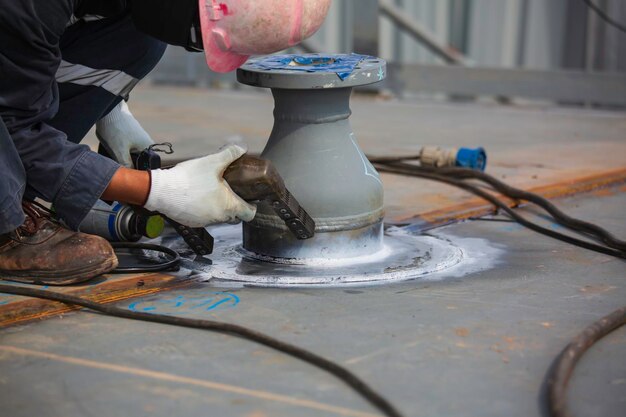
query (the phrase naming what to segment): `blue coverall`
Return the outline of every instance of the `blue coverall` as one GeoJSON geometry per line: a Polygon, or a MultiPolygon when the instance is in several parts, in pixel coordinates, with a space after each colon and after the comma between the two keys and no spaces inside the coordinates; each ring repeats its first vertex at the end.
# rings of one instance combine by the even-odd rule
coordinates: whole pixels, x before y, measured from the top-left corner
{"type": "Polygon", "coordinates": [[[21,204],[23,198],[32,199],[37,197],[53,203],[58,217],[74,230],[106,188],[119,166],[116,162],[89,150],[87,146],[78,144],[94,124],[125,98],[135,85],[153,69],[165,51],[165,44],[136,30],[128,12],[128,0],[0,0],[0,234],[11,232],[25,222],[21,204]]]}

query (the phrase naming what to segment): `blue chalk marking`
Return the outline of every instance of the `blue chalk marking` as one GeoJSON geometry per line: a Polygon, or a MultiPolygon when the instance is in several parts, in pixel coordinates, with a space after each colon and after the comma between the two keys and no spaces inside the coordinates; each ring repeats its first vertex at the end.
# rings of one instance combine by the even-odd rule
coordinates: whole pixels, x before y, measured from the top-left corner
{"type": "MultiPolygon", "coordinates": [[[[129,310],[134,311],[138,311],[137,308],[137,304],[142,303],[140,302],[132,302],[128,307],[129,310]]],[[[141,309],[142,311],[147,312],[151,311],[156,310],[156,307],[145,307],[141,309]]]]}
{"type": "Polygon", "coordinates": [[[173,299],[161,299],[146,301],[137,301],[129,304],[128,309],[132,311],[155,312],[166,315],[184,315],[193,310],[213,311],[219,309],[231,308],[235,307],[239,304],[240,300],[238,296],[232,293],[222,292],[212,292],[210,297],[203,296],[188,298],[184,296],[178,296],[173,299]],[[175,313],[166,311],[169,309],[178,309],[175,313]],[[144,307],[140,305],[145,302],[148,305],[144,307]]]}
{"type": "Polygon", "coordinates": [[[378,173],[374,167],[370,162],[362,151],[357,144],[354,133],[352,131],[350,134],[350,139],[361,159],[364,167],[364,174],[369,177],[373,178],[376,181],[382,185],[382,182],[378,173]]]}
{"type": "Polygon", "coordinates": [[[212,298],[208,299],[201,303],[195,306],[191,307],[193,309],[202,308],[208,305],[205,309],[205,311],[209,311],[214,310],[221,306],[230,302],[231,304],[224,307],[233,307],[237,306],[240,300],[239,297],[234,294],[230,293],[220,292],[216,292],[215,295],[223,295],[227,297],[221,300],[214,302],[212,298]]]}
{"type": "Polygon", "coordinates": [[[217,307],[230,301],[229,299],[226,299],[219,301],[210,306],[206,308],[206,311],[210,311],[216,309],[217,307]]]}
{"type": "MultiPolygon", "coordinates": [[[[240,298],[236,295],[232,293],[224,293],[226,292],[222,293],[221,294],[227,295],[229,298],[228,302],[229,301],[232,301],[232,305],[229,306],[231,307],[235,307],[239,304],[240,300],[240,298]]],[[[215,294],[220,294],[219,292],[215,294]]]]}
{"type": "Polygon", "coordinates": [[[176,308],[177,308],[181,306],[185,303],[184,297],[183,296],[179,296],[175,299],[177,300],[174,306],[176,308]]]}

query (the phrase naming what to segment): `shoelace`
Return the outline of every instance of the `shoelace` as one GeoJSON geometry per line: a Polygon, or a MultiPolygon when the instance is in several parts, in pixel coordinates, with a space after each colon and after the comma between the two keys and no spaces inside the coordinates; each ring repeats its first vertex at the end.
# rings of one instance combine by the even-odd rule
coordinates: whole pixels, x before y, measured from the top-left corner
{"type": "Polygon", "coordinates": [[[23,224],[15,230],[18,238],[25,236],[32,236],[40,229],[44,220],[51,220],[51,214],[48,209],[35,202],[23,201],[22,204],[22,208],[25,215],[25,220],[23,224]]]}

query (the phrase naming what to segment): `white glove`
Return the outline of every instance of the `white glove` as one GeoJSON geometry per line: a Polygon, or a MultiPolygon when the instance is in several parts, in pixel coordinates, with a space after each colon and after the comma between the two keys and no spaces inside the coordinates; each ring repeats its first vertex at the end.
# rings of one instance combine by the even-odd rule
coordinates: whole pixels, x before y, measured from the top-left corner
{"type": "Polygon", "coordinates": [[[96,123],[96,135],[103,146],[111,156],[120,164],[128,168],[133,168],[130,154],[134,151],[139,152],[147,148],[154,143],[148,134],[133,116],[124,100],[122,100],[111,112],[96,123]]]}
{"type": "Polygon", "coordinates": [[[234,193],[223,178],[223,173],[230,164],[246,153],[246,149],[237,145],[227,145],[219,153],[183,162],[170,169],[163,170],[159,169],[151,171],[151,189],[144,207],[151,211],[156,211],[184,225],[191,227],[203,227],[210,224],[227,222],[250,221],[255,217],[256,207],[246,202],[234,193]]]}

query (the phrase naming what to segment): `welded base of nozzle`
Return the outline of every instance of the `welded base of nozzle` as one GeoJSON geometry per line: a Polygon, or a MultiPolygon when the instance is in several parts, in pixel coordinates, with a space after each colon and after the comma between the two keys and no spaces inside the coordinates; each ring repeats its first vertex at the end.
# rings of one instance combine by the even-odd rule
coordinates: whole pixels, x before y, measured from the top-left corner
{"type": "MultiPolygon", "coordinates": [[[[400,229],[391,229],[386,231],[379,251],[364,255],[341,257],[309,257],[305,258],[273,257],[252,252],[243,248],[239,229],[235,226],[226,226],[211,230],[216,240],[216,250],[211,257],[213,263],[206,271],[206,277],[215,283],[222,281],[228,284],[264,287],[290,287],[294,286],[333,287],[345,285],[362,285],[381,284],[415,279],[430,276],[456,266],[462,262],[465,256],[462,248],[448,240],[430,236],[412,234],[400,229]]],[[[333,233],[332,241],[338,237],[333,233]]]]}
{"type": "Polygon", "coordinates": [[[314,237],[304,240],[298,240],[287,228],[278,228],[264,227],[254,222],[244,225],[243,232],[243,247],[251,254],[258,254],[259,259],[277,258],[288,259],[314,259],[318,258],[331,259],[341,259],[374,254],[383,249],[383,224],[381,220],[373,224],[354,229],[324,232],[317,230],[314,237]]]}

